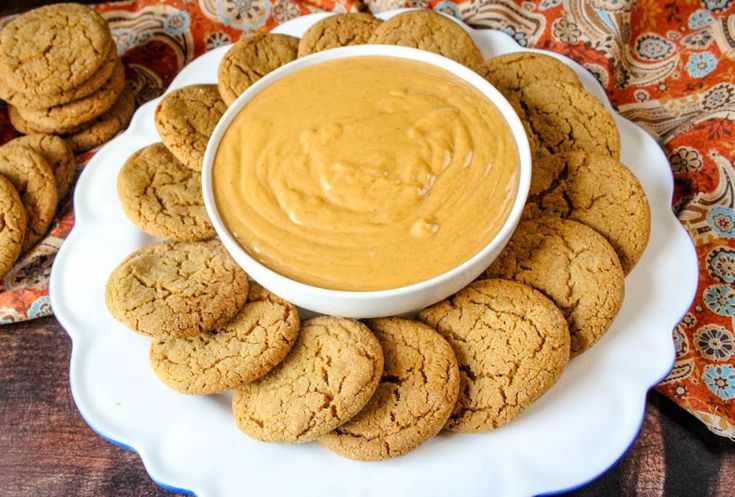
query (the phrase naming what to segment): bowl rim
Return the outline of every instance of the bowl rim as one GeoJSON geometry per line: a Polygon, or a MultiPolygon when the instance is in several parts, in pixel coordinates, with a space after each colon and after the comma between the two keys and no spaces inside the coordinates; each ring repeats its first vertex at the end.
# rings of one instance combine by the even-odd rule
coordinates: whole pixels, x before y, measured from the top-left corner
{"type": "Polygon", "coordinates": [[[202,190],[205,208],[216,231],[226,249],[239,265],[244,261],[257,271],[242,267],[248,274],[266,288],[289,288],[300,293],[307,293],[316,298],[362,301],[370,301],[378,299],[398,298],[419,292],[423,292],[459,277],[510,238],[519,221],[528,196],[532,169],[530,148],[525,129],[519,117],[507,99],[489,82],[472,69],[453,60],[431,52],[403,46],[366,44],[333,48],[298,58],[270,72],[247,88],[227,109],[218,122],[209,140],[204,154],[202,170],[202,190]],[[515,142],[519,158],[518,188],[513,205],[501,227],[491,240],[472,256],[450,270],[429,279],[395,288],[363,291],[330,289],[307,284],[283,275],[263,264],[249,254],[237,241],[221,219],[214,197],[212,185],[212,172],[218,147],[228,127],[249,101],[275,81],[304,68],[339,59],[372,56],[400,58],[426,63],[447,71],[459,78],[487,97],[497,108],[509,126],[515,142]],[[250,272],[268,276],[269,282],[259,281],[250,272]]]}

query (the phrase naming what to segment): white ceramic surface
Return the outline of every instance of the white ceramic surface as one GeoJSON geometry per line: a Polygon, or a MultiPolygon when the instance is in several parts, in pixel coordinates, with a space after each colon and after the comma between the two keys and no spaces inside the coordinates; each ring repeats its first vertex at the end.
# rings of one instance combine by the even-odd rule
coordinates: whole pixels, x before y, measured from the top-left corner
{"type": "MultiPolygon", "coordinates": [[[[138,452],[152,478],[164,486],[187,490],[203,497],[219,497],[240,495],[317,497],[398,496],[523,496],[572,488],[591,480],[612,465],[629,446],[641,427],[646,391],[668,373],[674,358],[672,329],[686,311],[694,295],[698,274],[695,254],[689,238],[670,210],[673,178],[662,150],[644,131],[616,114],[622,137],[622,159],[637,175],[651,201],[652,231],[648,249],[626,281],[626,297],[619,316],[606,336],[591,350],[571,362],[559,382],[516,421],[496,431],[480,435],[441,434],[405,457],[379,463],[359,463],[338,457],[317,444],[292,446],[270,445],[251,440],[238,431],[229,410],[230,394],[192,397],[178,394],[161,385],[148,366],[148,339],[129,331],[109,315],[102,298],[107,275],[128,253],[152,241],[127,220],[117,200],[115,184],[118,171],[129,153],[158,139],[153,123],[154,100],[138,110],[128,130],[99,151],[83,172],[75,192],[76,225],[58,255],[51,276],[51,300],[55,314],[73,340],[70,374],[71,391],[82,416],[98,434],[138,452]]],[[[173,82],[171,89],[195,83],[215,83],[217,64],[227,47],[207,53],[187,66],[173,82]]],[[[520,50],[510,38],[500,32],[475,30],[470,33],[487,57],[520,50]]],[[[279,27],[276,31],[299,36],[322,15],[301,17],[279,27]]],[[[602,89],[590,74],[568,59],[559,58],[576,70],[587,89],[607,103],[602,89]]]]}
{"type": "Polygon", "coordinates": [[[318,313],[359,318],[369,318],[402,314],[421,309],[441,300],[465,287],[480,275],[500,253],[510,238],[521,216],[530,185],[531,163],[529,146],[523,126],[510,104],[496,89],[474,71],[454,61],[426,51],[387,45],[360,45],[324,51],[291,62],[270,73],[249,87],[227,110],[213,132],[204,157],[202,173],[204,201],[209,215],[220,239],[233,258],[253,279],[272,292],[301,307],[318,313]],[[380,56],[412,60],[427,63],[451,73],[476,89],[494,103],[508,123],[516,142],[519,156],[519,172],[518,191],[510,213],[495,237],[481,250],[471,258],[450,271],[426,281],[399,288],[381,291],[340,291],[321,288],[299,282],[275,272],[253,258],[235,239],[224,224],[219,214],[212,190],[212,171],[219,143],[227,129],[249,101],[271,84],[285,76],[324,62],[362,56],[380,56]]]}

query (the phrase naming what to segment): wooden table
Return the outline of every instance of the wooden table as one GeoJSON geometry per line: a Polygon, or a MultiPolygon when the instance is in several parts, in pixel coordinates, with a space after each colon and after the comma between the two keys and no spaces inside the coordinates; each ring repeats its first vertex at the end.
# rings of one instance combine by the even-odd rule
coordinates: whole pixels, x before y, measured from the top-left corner
{"type": "MultiPolygon", "coordinates": [[[[53,497],[82,496],[144,497],[175,495],[162,489],[150,480],[138,456],[99,437],[85,424],[75,407],[69,390],[68,369],[72,342],[54,318],[45,318],[36,321],[0,327],[0,497],[37,496],[53,497]]],[[[701,423],[660,395],[652,392],[649,396],[643,429],[636,442],[619,463],[598,480],[568,495],[585,496],[706,496],[729,497],[735,495],[735,443],[709,433],[701,423]]]]}

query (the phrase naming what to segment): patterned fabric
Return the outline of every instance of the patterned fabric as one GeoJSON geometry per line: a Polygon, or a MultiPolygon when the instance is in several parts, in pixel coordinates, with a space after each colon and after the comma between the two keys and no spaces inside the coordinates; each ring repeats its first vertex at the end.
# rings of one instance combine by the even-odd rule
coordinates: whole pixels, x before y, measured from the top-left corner
{"type": "MultiPolygon", "coordinates": [[[[674,209],[695,242],[700,266],[699,286],[693,306],[673,332],[677,355],[673,371],[657,388],[700,419],[715,433],[735,438],[735,338],[732,331],[735,314],[735,178],[735,26],[735,0],[515,0],[366,0],[366,7],[374,13],[400,7],[427,7],[455,16],[475,27],[502,30],[523,47],[534,47],[562,53],[578,61],[598,79],[621,114],[648,130],[666,148],[676,179],[674,209]]],[[[265,32],[280,23],[304,14],[321,10],[354,11],[364,6],[357,0],[170,0],[131,0],[97,6],[109,21],[119,50],[126,65],[127,75],[140,103],[158,96],[182,67],[204,51],[236,40],[243,32],[265,32]]],[[[0,285],[0,322],[19,321],[49,314],[47,285],[50,263],[73,224],[73,212],[67,203],[48,238],[22,260],[0,285]]],[[[0,112],[0,143],[14,136],[4,112],[0,112]]]]}

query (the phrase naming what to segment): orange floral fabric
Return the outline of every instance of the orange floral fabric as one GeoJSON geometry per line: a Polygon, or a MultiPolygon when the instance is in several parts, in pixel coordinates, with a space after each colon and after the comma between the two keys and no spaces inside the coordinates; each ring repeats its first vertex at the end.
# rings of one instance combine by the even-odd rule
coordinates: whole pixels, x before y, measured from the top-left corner
{"type": "MultiPolygon", "coordinates": [[[[234,41],[244,33],[264,32],[294,17],[321,10],[344,12],[367,8],[375,13],[399,7],[431,8],[460,18],[473,27],[502,30],[523,47],[534,47],[562,53],[579,62],[599,80],[620,113],[648,130],[665,147],[677,181],[673,208],[695,242],[700,266],[699,286],[693,306],[673,332],[678,357],[671,373],[657,388],[700,419],[715,433],[735,437],[735,338],[732,331],[735,308],[735,139],[735,0],[453,0],[367,0],[365,5],[356,0],[131,0],[103,4],[96,7],[107,18],[126,67],[126,75],[140,103],[159,95],[184,65],[205,51],[234,41]]],[[[13,322],[51,314],[48,299],[48,277],[52,259],[73,225],[71,202],[67,201],[48,237],[28,255],[0,283],[0,322],[13,322]]],[[[0,109],[0,143],[15,136],[4,111],[0,109]]],[[[82,165],[93,154],[80,157],[82,165]]]]}

